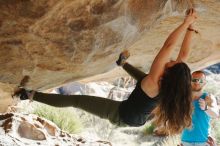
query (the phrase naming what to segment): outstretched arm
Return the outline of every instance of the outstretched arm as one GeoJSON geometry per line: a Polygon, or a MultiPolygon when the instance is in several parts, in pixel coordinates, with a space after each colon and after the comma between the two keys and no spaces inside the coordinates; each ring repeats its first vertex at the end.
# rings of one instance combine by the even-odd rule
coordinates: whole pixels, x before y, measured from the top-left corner
{"type": "Polygon", "coordinates": [[[180,37],[181,33],[185,31],[195,20],[196,19],[193,15],[193,11],[191,11],[186,17],[184,20],[184,22],[175,29],[168,37],[163,46],[155,58],[152,64],[150,71],[148,75],[144,80],[146,80],[142,83],[142,87],[148,94],[151,97],[155,96],[157,93],[158,95],[159,87],[158,83],[164,71],[166,63],[169,62],[170,57],[175,45],[180,37]],[[143,84],[146,84],[146,86],[144,85],[143,84]]]}
{"type": "MultiPolygon", "coordinates": [[[[185,62],[187,59],[189,55],[190,50],[190,46],[192,39],[193,32],[194,33],[198,33],[193,27],[192,23],[188,28],[188,29],[185,35],[184,39],[182,43],[181,50],[180,48],[179,54],[177,58],[177,61],[180,62],[185,62]]],[[[197,15],[194,9],[190,9],[189,11],[189,15],[191,12],[192,16],[194,16],[196,19],[197,17],[197,15]]]]}
{"type": "Polygon", "coordinates": [[[169,36],[165,42],[163,46],[155,58],[153,62],[148,76],[152,78],[152,80],[156,82],[156,84],[163,73],[164,69],[166,63],[170,61],[170,57],[172,52],[173,51],[176,44],[182,32],[186,30],[188,28],[189,24],[186,22],[184,22],[173,31],[169,36]]]}
{"type": "MultiPolygon", "coordinates": [[[[187,59],[189,55],[190,50],[190,46],[192,38],[192,34],[193,36],[194,31],[187,30],[187,31],[184,38],[181,48],[179,52],[179,54],[176,60],[179,62],[185,62],[187,59]]],[[[189,28],[191,28],[190,26],[189,28]]]]}

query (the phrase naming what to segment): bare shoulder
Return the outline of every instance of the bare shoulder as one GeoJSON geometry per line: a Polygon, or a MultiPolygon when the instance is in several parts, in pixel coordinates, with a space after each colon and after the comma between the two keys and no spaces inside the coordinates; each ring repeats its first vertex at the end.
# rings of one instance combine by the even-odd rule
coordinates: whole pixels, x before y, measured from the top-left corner
{"type": "Polygon", "coordinates": [[[153,81],[150,77],[151,76],[146,76],[142,81],[141,83],[141,87],[144,92],[151,98],[152,98],[156,97],[159,93],[159,86],[157,82],[153,81]]]}

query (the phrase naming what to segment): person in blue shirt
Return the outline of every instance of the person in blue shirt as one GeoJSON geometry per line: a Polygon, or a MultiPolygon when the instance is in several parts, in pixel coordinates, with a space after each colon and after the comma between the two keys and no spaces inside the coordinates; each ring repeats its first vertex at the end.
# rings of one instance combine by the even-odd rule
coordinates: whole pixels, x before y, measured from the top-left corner
{"type": "Polygon", "coordinates": [[[181,138],[181,142],[183,146],[211,146],[208,142],[208,138],[210,133],[210,122],[211,118],[215,118],[219,116],[217,103],[215,98],[207,93],[203,89],[206,83],[206,76],[204,72],[202,71],[196,71],[192,73],[192,90],[193,104],[194,108],[192,116],[192,127],[190,128],[185,128],[182,133],[181,138]]]}

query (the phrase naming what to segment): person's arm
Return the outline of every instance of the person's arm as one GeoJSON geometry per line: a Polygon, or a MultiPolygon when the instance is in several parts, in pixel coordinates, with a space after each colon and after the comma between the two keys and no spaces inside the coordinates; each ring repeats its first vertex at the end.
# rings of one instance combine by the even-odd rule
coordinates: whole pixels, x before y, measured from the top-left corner
{"type": "Polygon", "coordinates": [[[201,110],[204,110],[210,117],[215,118],[219,117],[219,109],[217,105],[217,102],[214,96],[212,95],[208,95],[205,100],[203,99],[199,99],[199,102],[201,110]],[[206,100],[210,100],[211,101],[211,105],[207,104],[206,100]],[[207,99],[208,98],[210,99],[207,99]]]}
{"type": "Polygon", "coordinates": [[[148,84],[148,87],[143,85],[145,88],[145,89],[151,98],[152,97],[159,92],[159,87],[158,83],[162,74],[163,74],[165,68],[165,64],[169,61],[171,54],[174,49],[174,47],[176,44],[182,32],[184,32],[189,26],[191,24],[195,21],[196,18],[193,16],[193,12],[189,12],[191,13],[185,18],[183,23],[176,28],[168,37],[163,46],[155,58],[151,66],[150,71],[144,82],[144,84],[148,84]]]}
{"type": "Polygon", "coordinates": [[[155,58],[152,64],[150,71],[148,75],[148,78],[151,78],[156,84],[163,73],[164,69],[166,63],[170,61],[170,57],[173,50],[174,50],[174,46],[175,46],[182,32],[188,28],[189,24],[186,22],[184,22],[171,33],[165,42],[163,46],[155,58]]]}
{"type": "MultiPolygon", "coordinates": [[[[181,62],[185,62],[187,59],[189,55],[190,49],[190,45],[192,40],[192,36],[194,32],[194,31],[187,30],[187,31],[184,38],[180,51],[177,58],[177,61],[181,62]]],[[[190,26],[189,28],[191,28],[190,26]]]]}
{"type": "Polygon", "coordinates": [[[219,110],[216,99],[213,95],[208,96],[210,97],[212,102],[211,105],[212,106],[208,106],[206,112],[208,114],[213,118],[215,118],[219,117],[219,110]]]}
{"type": "MultiPolygon", "coordinates": [[[[178,55],[177,60],[179,62],[185,62],[187,59],[189,55],[190,49],[190,45],[192,40],[192,36],[194,33],[198,33],[194,28],[192,24],[190,25],[189,26],[184,37],[184,39],[182,43],[181,48],[178,55]]],[[[197,14],[196,14],[194,9],[192,9],[190,10],[194,11],[192,15],[196,18],[197,18],[197,14]]]]}

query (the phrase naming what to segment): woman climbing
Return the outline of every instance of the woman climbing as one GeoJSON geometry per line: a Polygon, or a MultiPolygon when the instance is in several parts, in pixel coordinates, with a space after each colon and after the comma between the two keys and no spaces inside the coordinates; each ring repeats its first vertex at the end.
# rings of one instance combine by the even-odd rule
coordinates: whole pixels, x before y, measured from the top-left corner
{"type": "Polygon", "coordinates": [[[42,93],[34,91],[29,91],[22,88],[14,94],[19,96],[21,100],[29,99],[58,107],[66,107],[71,106],[82,109],[99,117],[108,119],[113,123],[119,125],[139,126],[144,125],[146,121],[153,118],[154,123],[158,126],[162,126],[170,134],[180,133],[185,127],[189,127],[191,124],[191,118],[192,108],[191,104],[192,100],[191,93],[191,74],[189,68],[185,62],[189,54],[191,38],[193,33],[196,32],[192,25],[195,21],[197,17],[194,9],[190,9],[183,22],[170,34],[152,63],[149,74],[143,73],[126,62],[126,60],[129,56],[129,52],[125,51],[120,54],[119,58],[116,62],[119,66],[123,67],[127,72],[137,80],[137,83],[135,88],[130,95],[127,100],[121,101],[116,101],[100,97],[84,95],[65,95],[42,93]],[[186,31],[184,39],[177,58],[175,61],[170,61],[170,58],[178,39],[179,39],[181,34],[186,31]]]}

